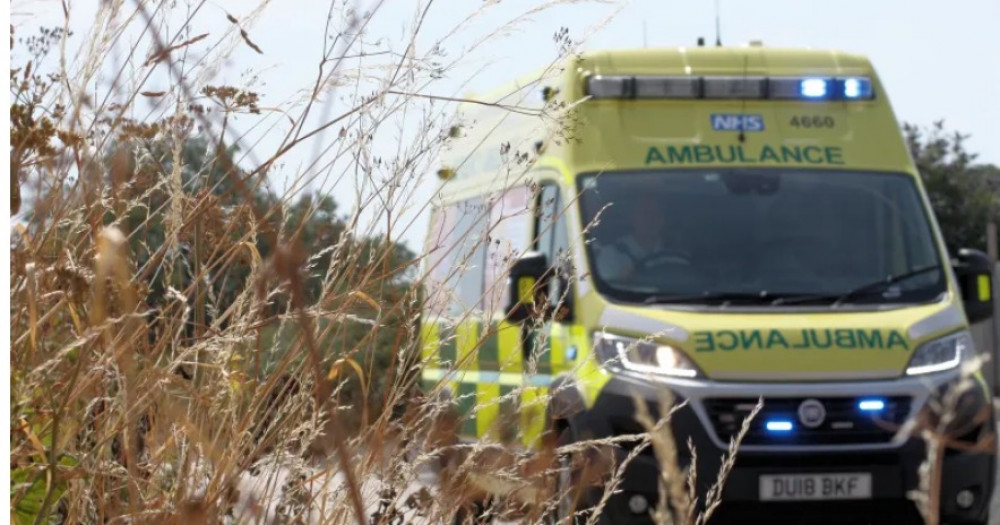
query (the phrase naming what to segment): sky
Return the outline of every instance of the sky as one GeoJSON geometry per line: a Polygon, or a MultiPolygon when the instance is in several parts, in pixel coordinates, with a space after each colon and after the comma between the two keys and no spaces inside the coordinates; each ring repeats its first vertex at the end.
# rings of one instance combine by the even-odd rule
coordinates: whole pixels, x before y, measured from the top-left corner
{"type": "MultiPolygon", "coordinates": [[[[835,2],[803,0],[719,0],[718,5],[722,43],[735,46],[758,39],[766,46],[834,49],[868,55],[881,78],[899,120],[925,126],[944,118],[947,128],[969,134],[968,149],[979,154],[980,162],[1000,163],[1000,0],[840,0],[835,2]]],[[[417,54],[424,52],[436,41],[445,37],[446,59],[461,62],[432,88],[436,94],[459,95],[466,89],[483,90],[548,64],[557,54],[553,36],[562,26],[587,49],[695,45],[699,36],[714,43],[716,1],[635,0],[627,3],[585,2],[542,10],[471,52],[472,44],[519,15],[549,2],[518,0],[437,0],[429,7],[417,43],[417,54]],[[461,23],[472,12],[482,9],[484,14],[470,22],[461,23]]],[[[216,82],[238,84],[256,75],[256,86],[264,95],[261,106],[283,106],[313,82],[329,3],[315,0],[283,0],[264,6],[250,24],[259,3],[240,0],[219,0],[204,5],[196,14],[192,35],[204,31],[216,36],[232,28],[224,16],[227,12],[242,20],[263,55],[239,45],[214,71],[216,82]]],[[[427,1],[423,0],[386,0],[368,28],[370,42],[380,38],[390,47],[401,52],[405,37],[427,1]]],[[[11,20],[17,30],[59,21],[62,11],[59,1],[13,1],[11,20]]],[[[94,18],[98,1],[69,1],[76,46],[94,18]]],[[[314,188],[332,192],[344,212],[353,208],[356,186],[346,180],[333,180],[314,188]]],[[[426,212],[414,207],[412,226],[400,236],[412,248],[419,248],[427,221],[426,212]]],[[[264,132],[260,132],[252,139],[273,150],[285,130],[264,132]]],[[[415,191],[414,200],[426,200],[434,193],[437,180],[431,175],[415,191]]],[[[307,165],[312,146],[286,160],[293,170],[307,165]]],[[[379,0],[356,2],[335,0],[335,6],[357,5],[370,10],[379,0]]],[[[278,192],[284,181],[276,180],[278,192]]]]}

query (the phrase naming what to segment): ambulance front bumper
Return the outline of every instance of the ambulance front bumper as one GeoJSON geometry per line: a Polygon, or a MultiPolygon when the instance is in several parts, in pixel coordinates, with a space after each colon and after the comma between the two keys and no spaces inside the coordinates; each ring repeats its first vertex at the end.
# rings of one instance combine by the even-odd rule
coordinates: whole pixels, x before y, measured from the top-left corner
{"type": "MultiPolygon", "coordinates": [[[[939,374],[933,377],[848,383],[748,384],[679,380],[652,383],[644,379],[616,376],[608,382],[594,404],[570,421],[575,440],[599,439],[644,432],[636,420],[635,395],[644,400],[656,418],[664,388],[669,389],[680,406],[670,418],[681,469],[690,467],[692,456],[686,444],[690,441],[696,449],[698,502],[704,503],[708,489],[716,481],[729,441],[728,430],[738,429],[743,420],[736,412],[731,419],[719,410],[750,410],[756,397],[764,398],[764,407],[753,420],[723,490],[723,504],[711,522],[749,522],[757,515],[771,523],[785,515],[795,520],[808,516],[807,522],[849,523],[853,515],[868,523],[878,523],[882,512],[894,523],[922,522],[908,493],[919,488],[919,467],[926,457],[924,441],[904,428],[924,408],[932,392],[956,378],[954,374],[939,374]],[[878,431],[865,427],[847,428],[846,407],[853,406],[861,393],[867,398],[884,400],[887,407],[899,413],[899,425],[878,431]],[[848,475],[860,475],[870,481],[866,493],[824,495],[790,494],[803,475],[822,475],[842,484],[848,475]],[[790,409],[808,398],[829,405],[829,419],[809,433],[790,409]],[[782,436],[768,435],[767,420],[790,421],[795,429],[782,436]],[[777,479],[786,480],[784,499],[770,502],[776,490],[762,486],[777,479]],[[838,421],[840,429],[831,428],[838,421]]],[[[984,523],[994,483],[994,444],[975,451],[947,449],[942,462],[941,504],[943,523],[984,523]]],[[[651,448],[644,449],[625,470],[619,493],[611,497],[602,513],[602,523],[651,523],[647,511],[638,513],[637,496],[645,500],[649,509],[656,506],[660,465],[651,448]]],[[[973,388],[964,395],[958,420],[967,424],[968,431],[960,435],[960,441],[966,445],[989,439],[995,428],[991,399],[984,388],[973,388]]],[[[615,451],[621,461],[635,445],[626,442],[615,451]]],[[[589,496],[593,504],[601,498],[597,488],[589,496]]]]}

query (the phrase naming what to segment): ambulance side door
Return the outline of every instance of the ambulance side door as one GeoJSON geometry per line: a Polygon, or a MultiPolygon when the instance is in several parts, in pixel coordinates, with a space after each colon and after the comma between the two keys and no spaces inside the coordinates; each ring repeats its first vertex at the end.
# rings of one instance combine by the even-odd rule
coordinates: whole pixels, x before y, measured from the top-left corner
{"type": "Polygon", "coordinates": [[[575,300],[573,282],[574,271],[570,249],[570,234],[566,212],[570,204],[557,181],[555,172],[547,172],[541,180],[535,204],[535,221],[533,231],[533,249],[546,255],[551,271],[548,293],[549,309],[553,314],[545,320],[525,322],[522,326],[522,345],[525,380],[525,392],[522,398],[526,444],[532,443],[541,433],[544,422],[544,412],[550,385],[555,376],[567,368],[567,362],[565,350],[568,346],[568,331],[564,323],[571,321],[575,300]]]}

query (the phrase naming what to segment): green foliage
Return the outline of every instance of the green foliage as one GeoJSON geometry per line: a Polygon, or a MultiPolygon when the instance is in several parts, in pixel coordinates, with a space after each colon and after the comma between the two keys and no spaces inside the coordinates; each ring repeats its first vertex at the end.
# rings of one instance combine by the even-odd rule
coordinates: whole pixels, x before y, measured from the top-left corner
{"type": "MultiPolygon", "coordinates": [[[[50,480],[45,469],[45,463],[39,461],[11,468],[11,493],[14,521],[18,525],[35,523],[36,518],[43,506],[48,493],[50,480]]],[[[78,465],[77,461],[68,456],[62,456],[58,461],[60,468],[55,469],[58,477],[78,465]]],[[[66,491],[67,485],[65,480],[56,478],[52,493],[52,501],[58,501],[66,491]]],[[[43,444],[47,447],[51,447],[51,439],[43,434],[43,444]]],[[[61,523],[57,511],[56,516],[51,516],[48,522],[55,523],[61,523]]]]}
{"type": "MultiPolygon", "coordinates": [[[[24,491],[20,498],[14,506],[14,521],[18,524],[29,524],[34,523],[36,517],[41,510],[47,492],[46,481],[44,475],[35,475],[27,468],[18,468],[11,471],[11,485],[12,497],[19,489],[24,491]]],[[[57,490],[56,497],[60,497],[65,489],[61,487],[57,490]]]]}
{"type": "Polygon", "coordinates": [[[989,182],[1000,180],[1000,168],[990,164],[976,164],[976,154],[968,152],[965,147],[967,136],[957,132],[946,132],[943,121],[937,121],[928,131],[909,124],[904,124],[903,128],[909,148],[922,178],[938,221],[942,229],[949,251],[953,253],[960,248],[974,248],[986,251],[987,223],[1000,215],[1000,198],[989,182]]]}
{"type": "MultiPolygon", "coordinates": [[[[407,299],[413,286],[405,273],[416,256],[403,245],[378,236],[368,237],[353,235],[332,196],[306,193],[285,203],[261,185],[236,188],[227,169],[237,170],[235,178],[245,178],[233,158],[235,150],[226,151],[221,159],[216,159],[215,148],[204,137],[194,137],[183,143],[181,176],[184,216],[199,214],[202,219],[179,227],[179,249],[159,256],[173,258],[171,275],[161,268],[149,276],[149,302],[157,306],[168,286],[185,291],[195,309],[199,301],[208,303],[208,310],[218,316],[251,286],[249,255],[223,266],[225,250],[249,254],[236,245],[252,241],[262,260],[267,261],[276,253],[274,243],[301,250],[303,304],[323,306],[322,311],[337,312],[338,320],[318,318],[316,342],[328,367],[345,355],[359,363],[365,374],[361,380],[347,367],[339,378],[349,380],[342,392],[351,404],[365,403],[371,411],[381,405],[395,373],[399,351],[413,338],[406,336],[416,312],[407,299]],[[254,224],[256,234],[249,235],[254,218],[249,207],[275,211],[266,215],[265,224],[254,224]],[[202,260],[201,279],[212,289],[195,293],[195,259],[202,260]]],[[[144,175],[144,170],[171,174],[173,157],[168,140],[119,143],[128,155],[135,199],[143,199],[143,206],[129,210],[125,223],[130,238],[130,247],[141,268],[156,258],[166,242],[171,195],[162,178],[144,175]]],[[[278,294],[263,309],[264,318],[274,319],[261,330],[265,360],[260,370],[267,375],[292,347],[304,344],[298,323],[277,320],[289,311],[291,291],[278,294]]],[[[213,316],[206,314],[206,322],[211,323],[213,316]]]]}

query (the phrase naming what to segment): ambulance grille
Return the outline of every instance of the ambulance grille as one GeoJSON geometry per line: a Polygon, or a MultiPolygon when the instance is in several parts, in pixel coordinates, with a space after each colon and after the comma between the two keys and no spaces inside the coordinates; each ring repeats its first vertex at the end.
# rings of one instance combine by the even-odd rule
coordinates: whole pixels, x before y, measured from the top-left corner
{"type": "MultiPolygon", "coordinates": [[[[884,397],[884,408],[877,411],[864,411],[859,408],[860,397],[800,397],[796,398],[766,398],[761,411],[752,422],[749,430],[743,441],[743,445],[841,445],[886,443],[892,440],[901,425],[905,422],[910,410],[910,397],[884,397]],[[817,427],[811,428],[803,424],[798,415],[799,406],[807,399],[815,399],[822,403],[825,410],[825,418],[817,427]],[[783,431],[768,430],[767,422],[791,422],[791,430],[783,431]]],[[[717,435],[724,443],[737,434],[745,418],[751,413],[757,402],[755,398],[715,398],[702,401],[717,435]]]]}

